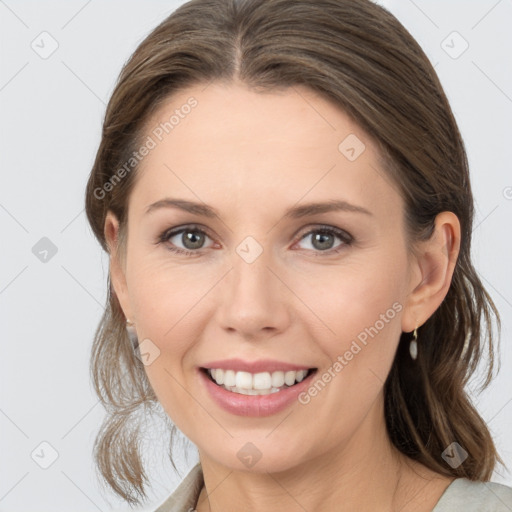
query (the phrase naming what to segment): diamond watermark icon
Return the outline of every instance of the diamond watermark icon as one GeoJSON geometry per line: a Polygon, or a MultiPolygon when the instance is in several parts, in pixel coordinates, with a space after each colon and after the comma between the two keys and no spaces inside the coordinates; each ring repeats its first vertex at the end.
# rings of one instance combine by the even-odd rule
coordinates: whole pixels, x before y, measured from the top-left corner
{"type": "Polygon", "coordinates": [[[469,44],[459,32],[453,31],[441,42],[441,48],[453,59],[457,59],[469,48],[469,44]]]}
{"type": "Polygon", "coordinates": [[[32,248],[32,253],[43,263],[47,263],[57,253],[58,249],[56,245],[47,237],[42,237],[32,248]]]}
{"type": "Polygon", "coordinates": [[[56,39],[50,34],[47,31],[43,31],[32,41],[30,45],[34,52],[38,54],[40,58],[46,60],[58,49],[59,45],[56,39]]]}
{"type": "Polygon", "coordinates": [[[262,453],[252,442],[248,442],[237,452],[237,456],[239,459],[246,467],[251,468],[262,458],[262,453]]]}
{"type": "Polygon", "coordinates": [[[57,451],[51,444],[46,441],[42,441],[31,453],[31,457],[34,461],[37,464],[43,469],[47,469],[56,461],[59,456],[57,451]]]}
{"type": "Polygon", "coordinates": [[[137,358],[146,366],[151,365],[160,355],[160,350],[156,344],[149,339],[147,338],[138,344],[139,352],[135,352],[137,358]]]}
{"type": "Polygon", "coordinates": [[[349,161],[353,162],[364,152],[366,147],[364,143],[354,134],[350,134],[339,144],[338,149],[349,161]]]}
{"type": "Polygon", "coordinates": [[[262,246],[251,236],[248,236],[237,246],[236,251],[240,256],[247,263],[252,263],[262,254],[263,250],[262,246]]]}
{"type": "Polygon", "coordinates": [[[442,453],[442,457],[452,468],[456,468],[462,464],[467,458],[468,454],[461,445],[456,442],[452,442],[442,453]]]}

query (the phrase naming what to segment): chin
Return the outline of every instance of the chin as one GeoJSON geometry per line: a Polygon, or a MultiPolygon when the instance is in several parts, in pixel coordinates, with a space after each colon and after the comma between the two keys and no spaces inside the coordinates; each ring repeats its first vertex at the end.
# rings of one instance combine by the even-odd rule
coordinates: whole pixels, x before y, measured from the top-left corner
{"type": "Polygon", "coordinates": [[[245,441],[235,440],[220,453],[212,453],[207,455],[208,458],[214,459],[216,463],[228,468],[233,471],[259,474],[284,472],[295,468],[305,463],[303,457],[296,457],[300,454],[303,455],[305,451],[291,447],[287,447],[292,453],[284,453],[275,442],[268,439],[259,442],[257,438],[251,441],[245,437],[245,441]]]}

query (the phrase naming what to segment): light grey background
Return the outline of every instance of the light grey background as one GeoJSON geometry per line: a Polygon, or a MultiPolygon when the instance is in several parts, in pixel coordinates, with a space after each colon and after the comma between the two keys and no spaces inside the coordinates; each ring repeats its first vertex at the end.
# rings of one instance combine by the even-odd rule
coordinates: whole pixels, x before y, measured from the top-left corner
{"type": "MultiPolygon", "coordinates": [[[[1,160],[0,223],[1,234],[0,301],[2,339],[0,413],[0,512],[131,510],[112,495],[103,495],[94,473],[90,449],[104,414],[90,385],[88,364],[91,342],[105,302],[108,261],[88,228],[83,208],[85,184],[97,149],[104,109],[122,65],[143,38],[183,1],[28,1],[0,0],[0,156],[1,160]],[[52,462],[52,449],[59,455],[46,470],[39,465],[52,462]]],[[[452,1],[388,0],[386,4],[418,40],[436,68],[450,100],[468,149],[477,210],[473,244],[475,264],[503,317],[502,371],[487,391],[475,399],[494,436],[501,455],[512,470],[512,279],[510,226],[512,218],[512,176],[510,168],[512,97],[511,46],[512,1],[508,0],[452,1]]],[[[181,480],[166,463],[159,431],[155,430],[148,444],[154,504],[161,502],[181,480]]],[[[512,485],[512,474],[499,467],[492,480],[512,485]]],[[[185,442],[191,458],[182,461],[182,475],[196,462],[194,448],[185,442]]]]}

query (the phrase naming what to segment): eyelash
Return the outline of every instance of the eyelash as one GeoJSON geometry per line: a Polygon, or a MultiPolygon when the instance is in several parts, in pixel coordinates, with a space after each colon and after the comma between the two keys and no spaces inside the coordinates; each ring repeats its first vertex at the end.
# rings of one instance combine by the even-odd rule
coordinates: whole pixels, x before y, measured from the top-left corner
{"type": "MultiPolygon", "coordinates": [[[[336,248],[323,251],[318,250],[314,251],[316,256],[331,255],[339,253],[347,247],[353,244],[354,238],[346,232],[332,226],[321,225],[307,232],[299,238],[298,242],[314,233],[330,234],[338,237],[343,243],[336,248]]],[[[187,231],[203,234],[209,237],[208,233],[199,227],[193,224],[174,230],[166,230],[160,234],[156,243],[157,244],[165,244],[174,236],[187,231]]],[[[167,246],[167,249],[173,252],[187,256],[192,256],[197,255],[200,249],[194,251],[183,249],[176,247],[167,246]]]]}

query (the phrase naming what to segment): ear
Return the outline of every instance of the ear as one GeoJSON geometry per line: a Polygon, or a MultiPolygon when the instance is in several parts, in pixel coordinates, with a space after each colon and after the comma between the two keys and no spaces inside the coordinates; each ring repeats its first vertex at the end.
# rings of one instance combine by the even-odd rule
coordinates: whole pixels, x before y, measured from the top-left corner
{"type": "Polygon", "coordinates": [[[121,257],[119,243],[119,223],[117,218],[114,213],[109,210],[105,218],[104,233],[109,250],[110,260],[110,278],[114,293],[118,299],[126,318],[133,322],[134,320],[130,306],[128,291],[125,274],[125,264],[121,257]]]}
{"type": "Polygon", "coordinates": [[[452,212],[446,211],[437,215],[434,230],[430,238],[417,244],[414,256],[412,256],[409,292],[406,298],[404,310],[402,317],[402,332],[410,332],[425,323],[441,304],[449,290],[460,248],[460,223],[457,216],[452,212]]]}

